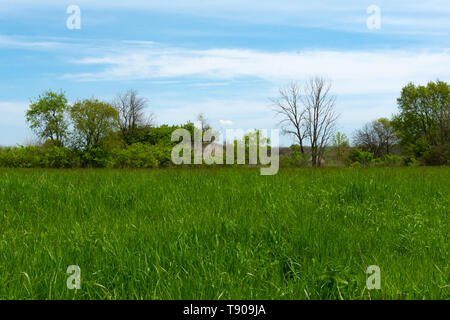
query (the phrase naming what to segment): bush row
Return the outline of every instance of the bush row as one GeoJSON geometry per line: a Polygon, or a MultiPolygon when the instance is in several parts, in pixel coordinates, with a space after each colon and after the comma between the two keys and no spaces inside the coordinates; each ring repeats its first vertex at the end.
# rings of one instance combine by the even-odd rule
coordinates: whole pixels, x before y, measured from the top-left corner
{"type": "Polygon", "coordinates": [[[65,147],[51,146],[42,147],[34,146],[24,146],[0,148],[0,167],[25,168],[147,168],[166,167],[171,164],[170,156],[171,152],[171,147],[156,145],[151,145],[140,143],[136,143],[123,148],[115,148],[110,150],[99,148],[95,148],[83,151],[69,149],[65,147]]]}
{"type": "MultiPolygon", "coordinates": [[[[36,146],[0,147],[0,167],[25,168],[159,168],[172,166],[171,155],[172,145],[164,143],[152,144],[138,142],[124,147],[106,148],[93,148],[85,151],[52,145],[36,146]]],[[[420,161],[393,154],[389,154],[379,158],[375,158],[373,153],[356,148],[351,151],[345,161],[346,165],[352,167],[420,165],[420,161]]],[[[288,155],[280,155],[280,167],[301,167],[310,166],[310,156],[299,152],[294,147],[288,155]]]]}

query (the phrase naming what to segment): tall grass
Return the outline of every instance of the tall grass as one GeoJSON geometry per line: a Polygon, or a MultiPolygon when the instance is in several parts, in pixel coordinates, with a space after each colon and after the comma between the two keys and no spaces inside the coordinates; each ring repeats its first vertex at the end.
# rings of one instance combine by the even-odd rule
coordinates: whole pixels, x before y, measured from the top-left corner
{"type": "Polygon", "coordinates": [[[261,176],[258,170],[232,169],[124,171],[104,170],[0,170],[0,299],[369,299],[365,276],[366,265],[378,265],[381,269],[381,290],[370,290],[371,299],[450,299],[449,238],[450,169],[444,168],[305,169],[284,169],[274,176],[261,176]],[[68,265],[77,265],[81,268],[82,290],[69,290],[66,286],[68,265]]]}

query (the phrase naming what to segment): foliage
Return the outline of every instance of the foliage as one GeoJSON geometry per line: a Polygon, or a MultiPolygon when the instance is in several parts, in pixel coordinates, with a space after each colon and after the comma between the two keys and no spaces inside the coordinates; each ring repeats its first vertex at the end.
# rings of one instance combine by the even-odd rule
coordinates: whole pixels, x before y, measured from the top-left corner
{"type": "Polygon", "coordinates": [[[332,136],[332,144],[334,151],[336,155],[336,160],[340,161],[344,160],[347,156],[350,149],[349,140],[345,133],[337,132],[336,134],[332,136]]]}
{"type": "Polygon", "coordinates": [[[158,127],[151,127],[149,126],[139,127],[135,130],[133,138],[132,143],[143,143],[153,145],[161,145],[174,146],[177,142],[172,142],[171,139],[172,134],[175,130],[180,128],[188,130],[190,133],[193,140],[195,127],[193,123],[189,122],[183,125],[174,125],[170,126],[166,124],[164,124],[158,127]]]}
{"type": "Polygon", "coordinates": [[[0,167],[25,168],[68,168],[73,166],[76,162],[74,161],[76,158],[70,150],[64,147],[60,147],[51,144],[43,147],[33,146],[20,146],[12,148],[0,148],[0,167]]]}
{"type": "Polygon", "coordinates": [[[392,154],[388,154],[383,157],[383,164],[387,166],[398,166],[402,165],[403,161],[401,157],[398,155],[392,154]]]}
{"type": "Polygon", "coordinates": [[[372,152],[376,158],[381,157],[390,153],[397,142],[397,138],[394,132],[391,121],[386,118],[381,118],[364,125],[362,129],[357,130],[354,135],[354,144],[358,147],[366,151],[372,152]]]}
{"type": "Polygon", "coordinates": [[[128,146],[124,149],[116,151],[115,160],[115,166],[121,168],[151,168],[158,167],[158,150],[155,146],[151,145],[147,145],[140,143],[135,143],[128,146]]]}
{"type": "MultiPolygon", "coordinates": [[[[45,92],[32,102],[25,118],[30,126],[45,143],[41,146],[6,148],[0,150],[0,166],[29,168],[33,167],[108,168],[150,168],[171,166],[171,150],[179,142],[171,141],[172,132],[181,128],[189,130],[193,144],[194,136],[200,132],[191,121],[183,125],[167,125],[155,126],[152,118],[146,119],[144,111],[147,105],[147,99],[138,96],[136,91],[130,90],[124,94],[117,96],[112,105],[94,98],[82,100],[69,107],[64,92],[56,93],[50,90],[45,92]],[[69,124],[65,116],[68,110],[73,130],[69,133],[69,124]],[[71,141],[68,149],[62,147],[66,141],[71,141]]],[[[404,88],[398,101],[400,113],[391,121],[384,117],[367,124],[355,133],[355,142],[358,148],[351,151],[346,135],[339,132],[333,135],[338,114],[334,111],[335,97],[330,94],[330,83],[323,78],[312,78],[308,83],[302,103],[297,101],[299,90],[295,84],[281,92],[282,99],[273,101],[287,116],[291,112],[302,119],[300,140],[310,138],[311,146],[292,149],[289,155],[280,155],[281,167],[306,166],[305,160],[311,161],[313,166],[320,166],[326,162],[329,166],[341,165],[343,160],[350,166],[389,166],[427,164],[450,164],[450,143],[448,138],[449,122],[449,85],[441,81],[427,83],[427,87],[410,84],[404,88]],[[397,151],[397,138],[404,152],[404,158],[390,154],[397,151]],[[297,102],[304,106],[297,110],[297,102]],[[331,138],[332,147],[328,146],[331,138]]],[[[259,157],[260,144],[271,142],[256,130],[229,145],[234,148],[234,159],[236,163],[238,146],[245,150],[245,163],[250,164],[249,152],[254,146],[259,157]]],[[[201,113],[197,119],[203,124],[202,138],[209,127],[205,118],[201,113]]],[[[224,164],[226,159],[226,146],[223,146],[224,164]]],[[[214,141],[220,146],[222,141],[214,141]]]]}
{"type": "Polygon", "coordinates": [[[280,155],[280,166],[283,167],[305,167],[310,165],[310,161],[309,156],[301,152],[301,149],[299,145],[292,145],[290,148],[291,153],[288,155],[280,155]]]}
{"type": "Polygon", "coordinates": [[[65,138],[67,137],[68,124],[65,118],[65,114],[69,107],[67,99],[63,92],[57,93],[50,90],[40,95],[36,100],[31,102],[29,110],[26,113],[26,120],[29,124],[31,129],[35,132],[37,136],[43,139],[48,139],[55,143],[58,146],[62,146],[65,138]]]}
{"type": "Polygon", "coordinates": [[[96,147],[79,152],[82,167],[87,168],[110,168],[114,166],[114,162],[111,151],[104,148],[96,147]]]}
{"type": "MultiPolygon", "coordinates": [[[[262,130],[255,129],[252,131],[246,132],[242,138],[234,140],[234,157],[235,163],[237,163],[238,157],[238,149],[244,150],[245,154],[244,160],[246,164],[250,164],[250,151],[255,149],[257,159],[252,159],[255,160],[259,159],[260,149],[261,146],[267,146],[268,153],[272,148],[267,144],[270,144],[270,139],[264,136],[262,130]]],[[[224,157],[226,157],[226,149],[224,152],[224,157]]]]}
{"type": "Polygon", "coordinates": [[[118,127],[118,113],[116,109],[107,103],[99,101],[98,99],[85,99],[74,104],[70,109],[70,114],[74,127],[75,132],[74,133],[75,144],[87,149],[101,147],[101,141],[113,133],[118,127]]]}
{"type": "Polygon", "coordinates": [[[374,158],[374,154],[372,152],[368,151],[364,151],[360,149],[356,148],[351,151],[347,160],[348,163],[351,164],[356,162],[362,166],[369,166],[374,158]]]}
{"type": "Polygon", "coordinates": [[[449,137],[450,123],[450,86],[445,82],[438,81],[434,82],[430,82],[425,86],[415,86],[412,82],[402,89],[401,95],[398,99],[399,114],[394,117],[393,122],[393,126],[397,131],[405,154],[422,160],[427,164],[444,164],[448,163],[448,156],[450,145],[449,137]]]}

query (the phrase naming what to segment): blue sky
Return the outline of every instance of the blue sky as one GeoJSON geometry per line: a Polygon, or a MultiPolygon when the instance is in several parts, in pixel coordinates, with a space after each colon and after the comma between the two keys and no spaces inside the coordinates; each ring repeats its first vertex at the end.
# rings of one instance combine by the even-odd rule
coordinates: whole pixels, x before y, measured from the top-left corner
{"type": "MultiPolygon", "coordinates": [[[[118,93],[133,87],[150,101],[149,108],[156,116],[158,123],[178,124],[194,119],[202,111],[216,128],[266,129],[275,128],[278,121],[274,116],[269,99],[277,96],[278,88],[293,80],[301,82],[314,75],[326,76],[333,81],[333,91],[337,96],[337,110],[341,113],[338,128],[349,136],[364,123],[382,116],[390,117],[396,110],[396,100],[402,87],[410,81],[423,84],[433,79],[450,80],[450,5],[448,0],[418,1],[298,1],[235,0],[149,1],[82,0],[62,1],[0,0],[0,145],[23,144],[33,138],[23,118],[30,100],[46,89],[64,90],[70,101],[93,96],[109,101],[118,93]],[[70,30],[66,26],[68,5],[78,5],[81,10],[81,29],[70,30]],[[381,8],[381,29],[368,29],[366,22],[370,15],[366,10],[371,4],[381,8]]],[[[293,141],[288,137],[282,137],[281,144],[290,145],[293,141]]]]}

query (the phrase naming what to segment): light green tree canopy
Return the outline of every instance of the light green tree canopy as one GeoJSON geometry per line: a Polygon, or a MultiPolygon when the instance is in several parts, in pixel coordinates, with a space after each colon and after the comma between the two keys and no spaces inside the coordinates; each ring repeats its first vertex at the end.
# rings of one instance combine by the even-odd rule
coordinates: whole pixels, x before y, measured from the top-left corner
{"type": "Polygon", "coordinates": [[[332,144],[334,149],[336,153],[336,158],[339,160],[343,160],[346,152],[349,148],[349,140],[345,133],[342,133],[338,131],[335,135],[332,136],[332,144]]]}
{"type": "Polygon", "coordinates": [[[76,143],[87,149],[91,148],[100,147],[102,139],[106,137],[119,127],[119,117],[118,112],[114,107],[107,103],[97,100],[99,99],[92,98],[77,102],[71,107],[70,114],[73,124],[76,143]]]}
{"type": "Polygon", "coordinates": [[[425,86],[420,85],[416,86],[412,83],[409,84],[402,89],[401,96],[397,100],[400,113],[393,118],[393,125],[399,134],[400,142],[406,152],[418,157],[420,157],[436,147],[441,147],[449,144],[450,112],[450,86],[445,82],[439,80],[435,82],[430,82],[425,86]]]}
{"type": "Polygon", "coordinates": [[[65,96],[64,92],[57,93],[50,90],[45,92],[35,100],[31,102],[29,110],[26,113],[26,120],[30,127],[38,137],[49,140],[59,146],[63,145],[64,140],[67,135],[68,126],[66,121],[65,114],[69,107],[67,99],[65,96]]]}

